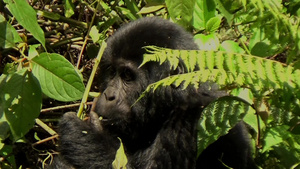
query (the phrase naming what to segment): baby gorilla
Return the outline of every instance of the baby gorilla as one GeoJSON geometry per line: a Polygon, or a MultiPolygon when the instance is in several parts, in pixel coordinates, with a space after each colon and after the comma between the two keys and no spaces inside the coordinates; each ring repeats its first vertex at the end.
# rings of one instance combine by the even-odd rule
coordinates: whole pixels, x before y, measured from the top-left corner
{"type": "Polygon", "coordinates": [[[171,75],[185,73],[186,69],[182,64],[175,70],[170,70],[170,66],[166,63],[161,65],[155,62],[150,62],[139,68],[145,52],[144,46],[152,45],[174,49],[197,49],[197,45],[193,41],[193,37],[182,28],[168,21],[154,17],[137,20],[122,27],[109,39],[100,64],[99,76],[101,96],[94,103],[94,108],[91,112],[89,122],[84,122],[77,118],[75,114],[69,113],[64,115],[59,125],[60,145],[60,155],[50,167],[55,168],[76,168],[81,169],[85,168],[98,169],[102,168],[107,169],[112,168],[112,163],[115,158],[116,152],[120,145],[120,138],[123,144],[128,160],[127,168],[145,169],[152,168],[170,169],[215,168],[226,168],[223,164],[235,168],[255,168],[252,160],[247,131],[243,123],[239,123],[231,132],[211,145],[196,159],[197,122],[204,107],[219,97],[226,95],[226,93],[218,90],[216,86],[208,83],[202,84],[197,90],[191,86],[184,90],[180,87],[171,86],[159,89],[148,94],[136,103],[135,102],[148,85],[171,75]],[[97,119],[99,115],[102,120],[97,119]]]}

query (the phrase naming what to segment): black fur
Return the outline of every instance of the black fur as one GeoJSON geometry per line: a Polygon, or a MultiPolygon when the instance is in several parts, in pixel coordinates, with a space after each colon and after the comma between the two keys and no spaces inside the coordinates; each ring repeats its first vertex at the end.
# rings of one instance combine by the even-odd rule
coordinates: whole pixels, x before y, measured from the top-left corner
{"type": "Polygon", "coordinates": [[[101,95],[95,102],[94,112],[90,112],[90,122],[84,122],[78,119],[75,114],[66,113],[60,123],[60,157],[55,161],[51,168],[111,168],[116,152],[120,145],[118,137],[122,140],[128,160],[127,168],[134,168],[138,169],[151,168],[171,169],[176,168],[181,169],[204,168],[225,168],[222,162],[233,168],[250,168],[255,167],[251,158],[251,154],[247,132],[243,123],[239,123],[228,135],[222,137],[201,154],[200,158],[196,161],[196,145],[197,123],[203,108],[218,97],[226,95],[226,93],[219,91],[214,84],[205,83],[197,90],[192,87],[183,90],[179,87],[170,86],[149,94],[134,105],[136,100],[148,85],[170,75],[187,71],[181,64],[177,70],[170,70],[168,64],[159,65],[158,63],[151,62],[138,69],[143,59],[144,46],[151,45],[176,49],[197,49],[197,45],[193,41],[193,37],[180,27],[168,21],[157,18],[144,18],[128,24],[121,28],[108,40],[106,49],[100,64],[100,75],[98,79],[102,82],[100,88],[101,95]],[[100,122],[98,116],[103,118],[100,122]]]}

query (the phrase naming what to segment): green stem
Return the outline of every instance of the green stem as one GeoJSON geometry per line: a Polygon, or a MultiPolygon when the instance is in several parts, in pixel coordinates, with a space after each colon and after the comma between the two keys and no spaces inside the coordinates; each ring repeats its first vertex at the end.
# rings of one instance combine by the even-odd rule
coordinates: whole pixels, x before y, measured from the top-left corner
{"type": "Polygon", "coordinates": [[[83,119],[83,109],[87,100],[92,83],[96,72],[101,59],[104,51],[106,47],[106,43],[104,40],[101,45],[101,47],[99,51],[96,59],[95,60],[95,61],[92,72],[89,79],[84,93],[82,101],[81,100],[80,106],[78,110],[77,115],[79,118],[83,119]]]}

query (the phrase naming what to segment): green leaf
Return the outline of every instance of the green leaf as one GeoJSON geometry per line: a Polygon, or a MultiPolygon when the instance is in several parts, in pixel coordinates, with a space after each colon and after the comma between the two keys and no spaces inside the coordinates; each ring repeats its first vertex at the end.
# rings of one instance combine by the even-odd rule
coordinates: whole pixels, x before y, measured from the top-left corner
{"type": "Polygon", "coordinates": [[[166,6],[162,4],[152,5],[151,6],[147,4],[147,5],[142,8],[138,13],[139,14],[146,14],[154,12],[159,10],[165,7],[166,6]]]}
{"type": "Polygon", "coordinates": [[[7,63],[5,66],[4,71],[3,69],[3,74],[12,74],[16,72],[17,72],[18,68],[18,64],[17,64],[13,62],[14,63],[7,63]]]}
{"type": "Polygon", "coordinates": [[[219,1],[222,5],[229,13],[233,14],[245,4],[245,2],[241,2],[245,0],[222,0],[220,1],[219,1]]]}
{"type": "Polygon", "coordinates": [[[212,51],[218,50],[220,44],[219,43],[219,39],[216,35],[216,34],[213,33],[213,34],[206,35],[202,34],[198,34],[194,36],[195,41],[197,44],[200,50],[214,50],[212,51]]]}
{"type": "Polygon", "coordinates": [[[30,45],[29,47],[28,56],[29,60],[30,60],[35,57],[39,55],[38,51],[36,49],[40,47],[40,44],[36,44],[34,45],[30,45]]]}
{"type": "Polygon", "coordinates": [[[93,42],[94,43],[95,43],[99,40],[101,35],[98,30],[96,26],[92,26],[91,31],[90,29],[89,36],[92,38],[93,42]]]}
{"type": "Polygon", "coordinates": [[[194,6],[195,6],[195,0],[166,0],[166,3],[168,11],[172,20],[185,28],[189,29],[191,26],[192,19],[194,6]]]}
{"type": "MultiPolygon", "coordinates": [[[[39,11],[36,13],[40,16],[42,16],[50,19],[53,20],[57,21],[60,20],[61,16],[57,13],[50,12],[44,11],[39,11]]],[[[87,27],[86,25],[85,27],[87,27]]]]}
{"type": "MultiPolygon", "coordinates": [[[[7,137],[8,139],[10,128],[10,127],[7,121],[6,120],[2,120],[2,118],[0,118],[0,150],[1,148],[1,141],[6,139],[7,137]]],[[[2,105],[0,108],[1,111],[3,111],[2,105]]]]}
{"type": "Polygon", "coordinates": [[[251,114],[255,114],[254,108],[252,109],[251,105],[245,102],[241,99],[234,97],[227,96],[221,98],[214,102],[208,105],[203,111],[198,123],[198,132],[197,141],[198,155],[209,145],[215,141],[221,136],[227,134],[229,130],[233,128],[238,122],[240,122],[247,113],[251,114]]]}
{"type": "Polygon", "coordinates": [[[24,0],[5,0],[3,1],[7,4],[6,6],[10,11],[16,19],[18,22],[20,24],[34,36],[43,46],[44,48],[45,46],[45,39],[43,30],[42,30],[37,21],[37,16],[35,10],[24,0]]]}
{"type": "Polygon", "coordinates": [[[222,3],[222,1],[220,0],[215,0],[216,4],[217,2],[217,6],[218,10],[222,13],[220,14],[223,14],[225,18],[226,18],[228,23],[230,24],[228,25],[231,25],[234,17],[234,15],[230,13],[231,12],[227,10],[222,3]]]}
{"type": "Polygon", "coordinates": [[[116,5],[116,9],[120,10],[120,12],[128,18],[133,21],[137,19],[137,17],[132,13],[131,12],[129,9],[117,6],[116,5]]]}
{"type": "Polygon", "coordinates": [[[242,54],[246,52],[240,47],[238,43],[231,40],[228,40],[223,42],[222,43],[220,47],[220,50],[223,51],[225,51],[229,53],[242,53],[242,54]]]}
{"type": "Polygon", "coordinates": [[[9,145],[5,145],[1,150],[0,148],[0,155],[1,157],[5,157],[5,160],[1,161],[0,166],[0,168],[7,169],[14,168],[18,168],[16,167],[15,156],[13,154],[13,146],[9,145]]]}
{"type": "Polygon", "coordinates": [[[58,54],[54,53],[50,54],[51,53],[43,53],[36,57],[31,60],[33,67],[32,71],[39,81],[40,82],[43,93],[52,98],[61,101],[72,101],[77,100],[82,98],[85,88],[83,83],[79,75],[71,63],[62,56],[58,54]]]}
{"type": "Polygon", "coordinates": [[[141,18],[142,16],[143,15],[139,14],[138,15],[139,9],[137,5],[136,1],[132,0],[124,0],[124,1],[126,5],[127,9],[129,9],[131,12],[135,17],[136,18],[141,18]]]}
{"type": "Polygon", "coordinates": [[[65,15],[68,19],[69,18],[74,14],[74,3],[73,5],[72,0],[64,0],[65,2],[65,6],[64,4],[65,10],[65,15]]]}
{"type": "Polygon", "coordinates": [[[209,20],[215,16],[216,10],[216,6],[214,2],[215,1],[209,0],[197,0],[195,4],[193,16],[193,26],[198,30],[206,28],[206,25],[209,20]]]}
{"type": "Polygon", "coordinates": [[[210,18],[206,25],[206,31],[212,33],[219,29],[219,27],[221,23],[221,18],[219,17],[212,17],[214,18],[210,18]]]}
{"type": "Polygon", "coordinates": [[[161,4],[165,3],[165,0],[146,0],[144,1],[148,4],[161,4]]]}
{"type": "MultiPolygon", "coordinates": [[[[272,43],[276,42],[276,40],[271,38],[275,38],[273,37],[269,37],[272,39],[269,39],[267,30],[265,28],[261,28],[259,29],[257,28],[253,30],[254,32],[254,33],[250,40],[249,44],[249,48],[251,52],[252,55],[264,57],[271,56],[275,54],[279,49],[278,48],[275,44],[272,43]]],[[[274,36],[273,34],[272,36],[274,36]]]]}
{"type": "MultiPolygon", "coordinates": [[[[208,81],[218,83],[221,87],[225,87],[227,85],[232,85],[237,87],[241,86],[250,88],[256,94],[272,89],[281,90],[283,92],[292,94],[299,99],[300,97],[299,92],[300,81],[298,77],[300,76],[300,71],[290,66],[284,66],[282,63],[249,55],[244,54],[228,53],[220,51],[188,50],[175,50],[152,47],[147,47],[147,54],[144,54],[144,60],[142,64],[151,61],[161,62],[168,61],[171,68],[176,69],[178,64],[175,59],[182,60],[184,65],[193,72],[176,75],[171,76],[173,81],[183,79],[179,76],[193,77],[193,80],[189,83],[194,85],[198,83],[202,83],[208,81]],[[196,64],[200,69],[196,71],[192,69],[196,64]],[[188,57],[189,57],[194,59],[185,59],[188,57]]],[[[169,83],[170,77],[149,85],[149,89],[155,89],[158,84],[162,86],[169,83]]],[[[183,80],[181,83],[185,83],[183,80]]]]}
{"type": "Polygon", "coordinates": [[[271,147],[280,143],[287,139],[288,138],[293,136],[290,135],[292,134],[288,132],[289,126],[282,125],[284,126],[277,126],[270,128],[266,131],[265,140],[265,144],[262,151],[264,152],[270,149],[271,147]]]}
{"type": "MultiPolygon", "coordinates": [[[[15,141],[22,137],[33,127],[35,118],[37,118],[40,112],[41,108],[42,95],[40,87],[38,82],[36,78],[32,74],[25,69],[9,75],[3,74],[0,79],[0,123],[3,124],[8,123],[14,140],[15,141]]],[[[6,133],[1,133],[2,135],[6,133]]]]}
{"type": "Polygon", "coordinates": [[[0,17],[0,48],[6,48],[15,47],[15,43],[20,42],[22,42],[22,40],[16,31],[5,19],[1,14],[0,17]]]}
{"type": "Polygon", "coordinates": [[[127,161],[128,163],[127,157],[125,153],[122,141],[119,138],[120,142],[120,146],[118,150],[117,151],[115,159],[112,164],[113,165],[113,169],[126,169],[127,161]]]}

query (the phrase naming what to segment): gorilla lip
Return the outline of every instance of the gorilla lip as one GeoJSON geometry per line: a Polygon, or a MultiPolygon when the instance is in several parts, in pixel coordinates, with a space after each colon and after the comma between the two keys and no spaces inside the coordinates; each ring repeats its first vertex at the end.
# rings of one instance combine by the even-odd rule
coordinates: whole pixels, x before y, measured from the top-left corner
{"type": "Polygon", "coordinates": [[[99,116],[99,120],[102,121],[109,121],[109,119],[103,116],[99,116]]]}

